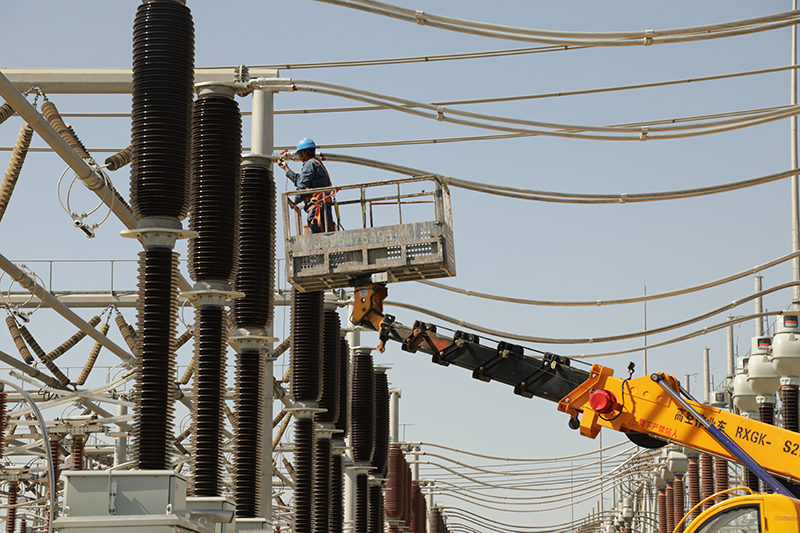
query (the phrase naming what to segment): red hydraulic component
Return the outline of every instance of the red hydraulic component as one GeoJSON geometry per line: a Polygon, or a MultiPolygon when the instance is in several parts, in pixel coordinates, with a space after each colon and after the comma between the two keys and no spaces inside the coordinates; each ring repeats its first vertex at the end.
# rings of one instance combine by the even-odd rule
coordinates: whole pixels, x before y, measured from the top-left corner
{"type": "Polygon", "coordinates": [[[622,405],[618,403],[616,397],[612,392],[605,390],[595,390],[590,393],[589,403],[591,408],[598,413],[603,414],[608,414],[622,409],[622,405]]]}

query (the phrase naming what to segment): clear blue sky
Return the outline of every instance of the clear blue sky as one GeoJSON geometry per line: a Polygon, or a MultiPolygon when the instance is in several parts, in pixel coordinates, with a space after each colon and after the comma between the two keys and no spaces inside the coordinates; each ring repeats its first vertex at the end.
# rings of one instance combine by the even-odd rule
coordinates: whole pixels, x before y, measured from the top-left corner
{"type": "MultiPolygon", "coordinates": [[[[445,283],[485,293],[546,300],[605,300],[641,295],[646,281],[648,294],[696,285],[759,265],[791,252],[789,180],[755,188],[689,200],[637,204],[586,206],[529,202],[452,189],[452,200],[458,276],[445,283]]],[[[784,120],[747,129],[689,139],[640,142],[593,141],[544,137],[398,147],[341,149],[337,151],[474,181],[550,191],[611,194],[665,191],[717,185],[790,169],[789,122],[784,120]]],[[[790,65],[790,29],[725,39],[644,47],[604,48],[487,59],[386,66],[280,71],[283,76],[330,82],[425,102],[560,92],[708,76],[790,65]]],[[[197,66],[265,65],[460,53],[530,46],[525,44],[447,32],[307,0],[237,1],[225,3],[189,0],[195,22],[197,66]]],[[[408,440],[426,440],[497,455],[545,457],[589,450],[598,445],[567,429],[567,419],[546,401],[517,398],[507,386],[474,382],[465,370],[432,366],[426,356],[405,354],[395,345],[375,362],[394,364],[389,381],[403,389],[401,408],[408,440]]],[[[661,120],[786,105],[790,100],[789,73],[781,73],[639,90],[463,107],[472,111],[568,124],[602,125],[661,120]]],[[[5,2],[0,6],[2,67],[129,67],[136,1],[42,2],[5,2]]],[[[667,29],[743,19],[792,9],[788,1],[557,2],[398,0],[400,6],[456,17],[550,30],[589,31],[667,29]]],[[[0,253],[13,260],[50,259],[135,259],[139,244],[118,237],[123,225],[111,219],[88,241],[57,204],[56,183],[64,166],[54,154],[30,154],[0,230],[0,253]]],[[[642,330],[643,305],[579,308],[545,308],[481,301],[413,283],[391,285],[389,299],[417,305],[493,329],[552,338],[598,337],[642,330]]],[[[480,135],[493,133],[386,111],[282,116],[275,118],[275,145],[290,145],[309,135],[323,148],[331,144],[480,135]]],[[[649,370],[696,375],[702,372],[702,349],[710,347],[716,384],[725,376],[725,330],[649,352],[649,370]]],[[[692,317],[753,293],[752,276],[741,281],[692,295],[651,302],[647,307],[648,327],[658,327],[692,317]]],[[[70,119],[87,148],[121,148],[130,144],[129,121],[123,118],[70,119]]],[[[51,96],[62,112],[130,112],[130,96],[51,96]]],[[[276,95],[276,110],[352,106],[343,99],[299,92],[276,95]]],[[[73,328],[44,310],[33,317],[31,327],[49,347],[57,345],[73,328]]],[[[394,178],[380,171],[329,162],[334,182],[346,184],[394,178]]],[[[74,269],[57,281],[57,289],[105,289],[105,275],[74,269]]],[[[641,346],[638,339],[614,344],[531,346],[569,356],[641,346]]],[[[754,326],[750,321],[734,329],[738,355],[747,353],[754,326]]],[[[792,280],[788,264],[764,272],[764,288],[792,280]]],[[[641,353],[601,360],[621,375],[631,359],[641,373],[641,353]]],[[[13,146],[20,120],[14,117],[0,127],[0,146],[13,146]]],[[[725,313],[700,324],[648,339],[652,344],[723,321],[725,313]]],[[[764,298],[768,310],[790,306],[790,290],[764,298]]],[[[400,309],[388,309],[400,322],[437,321],[400,309]]],[[[288,317],[276,312],[276,334],[288,335],[288,317]]],[[[94,206],[95,196],[77,190],[74,203],[94,206]]],[[[134,288],[133,270],[115,280],[119,288],[134,288]]],[[[111,176],[119,189],[127,191],[127,170],[111,176]]],[[[0,350],[16,352],[9,336],[0,334],[0,350]]],[[[276,174],[279,193],[291,188],[280,170],[276,174]]],[[[752,302],[730,311],[735,316],[753,313],[752,302]]],[[[565,515],[546,516],[539,523],[558,523],[565,515]]],[[[249,146],[249,121],[245,121],[243,143],[249,146]]],[[[700,380],[692,381],[692,391],[703,394],[700,380]]],[[[238,99],[243,110],[251,107],[248,99],[238,99]]]]}

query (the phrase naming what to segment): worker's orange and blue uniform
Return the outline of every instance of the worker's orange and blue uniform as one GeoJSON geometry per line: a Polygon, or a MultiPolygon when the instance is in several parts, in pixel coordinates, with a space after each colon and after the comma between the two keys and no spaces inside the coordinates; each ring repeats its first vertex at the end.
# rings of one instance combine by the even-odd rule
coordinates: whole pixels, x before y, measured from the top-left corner
{"type": "MultiPolygon", "coordinates": [[[[315,201],[310,194],[300,194],[295,199],[296,203],[304,202],[307,213],[307,222],[311,233],[321,233],[327,231],[334,231],[336,227],[332,214],[331,201],[315,201]],[[318,210],[320,205],[324,205],[324,211],[318,214],[318,210]],[[326,224],[328,229],[323,228],[326,224]]],[[[319,159],[313,158],[305,161],[299,174],[290,169],[286,170],[286,177],[294,183],[298,190],[309,189],[332,186],[329,174],[319,159]]]]}

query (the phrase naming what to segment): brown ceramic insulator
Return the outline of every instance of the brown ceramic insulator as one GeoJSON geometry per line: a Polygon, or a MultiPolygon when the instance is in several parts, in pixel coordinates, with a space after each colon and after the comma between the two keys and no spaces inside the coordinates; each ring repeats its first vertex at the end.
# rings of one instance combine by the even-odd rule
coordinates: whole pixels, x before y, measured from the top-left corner
{"type": "Polygon", "coordinates": [[[197,232],[199,236],[189,239],[188,268],[191,278],[196,281],[219,281],[232,282],[238,263],[239,215],[239,178],[241,155],[241,115],[236,101],[226,96],[218,95],[207,95],[195,101],[192,118],[192,164],[190,229],[197,232]]]}
{"type": "Polygon", "coordinates": [[[336,429],[340,430],[339,437],[343,439],[349,435],[350,411],[349,400],[350,402],[350,353],[349,344],[346,339],[340,338],[339,378],[339,399],[338,418],[335,424],[336,429]]]}
{"type": "Polygon", "coordinates": [[[234,285],[235,290],[246,293],[246,297],[233,300],[231,306],[233,319],[238,327],[268,328],[273,322],[274,312],[276,210],[276,188],[272,172],[263,167],[247,165],[241,171],[239,251],[239,266],[234,285]]]}
{"type": "Polygon", "coordinates": [[[197,313],[195,330],[199,335],[194,349],[197,356],[197,368],[194,381],[195,399],[193,414],[195,428],[194,441],[194,459],[193,466],[194,496],[203,497],[221,496],[222,486],[222,447],[224,424],[223,416],[226,376],[226,366],[227,330],[224,326],[223,307],[211,305],[202,305],[197,313]]]}
{"type": "Polygon", "coordinates": [[[42,360],[46,357],[46,353],[44,351],[32,335],[24,324],[19,324],[19,331],[26,342],[30,348],[39,359],[42,360]]]}
{"type": "Polygon", "coordinates": [[[80,157],[85,159],[90,157],[83,144],[78,139],[73,130],[65,124],[55,105],[50,101],[44,101],[41,106],[41,112],[50,124],[62,138],[80,157]]]}
{"type": "Polygon", "coordinates": [[[194,329],[187,329],[183,334],[174,341],[173,346],[173,350],[176,351],[188,342],[192,338],[194,337],[194,329]]]}
{"type": "Polygon", "coordinates": [[[664,489],[659,489],[657,496],[657,503],[658,523],[659,533],[667,533],[667,520],[666,497],[666,493],[664,489]]]}
{"type": "Polygon", "coordinates": [[[318,402],[321,394],[323,363],[322,355],[323,315],[323,293],[319,291],[302,293],[294,289],[293,293],[291,315],[292,352],[291,357],[291,389],[293,398],[297,402],[318,402]]]}
{"type": "Polygon", "coordinates": [[[799,401],[800,397],[800,389],[796,386],[788,385],[780,386],[779,395],[782,405],[782,416],[784,429],[797,433],[800,432],[800,419],[798,411],[800,407],[799,401]]]}
{"type": "Polygon", "coordinates": [[[668,484],[665,491],[666,500],[665,501],[667,532],[673,533],[675,523],[674,518],[674,492],[672,484],[668,484]]]}
{"type": "Polygon", "coordinates": [[[7,424],[7,420],[6,416],[7,410],[7,393],[0,389],[0,458],[4,457],[5,440],[5,436],[7,424]]]}
{"type": "Polygon", "coordinates": [[[1,221],[9,203],[17,182],[28,151],[33,134],[33,130],[27,123],[23,123],[21,127],[10,158],[6,171],[0,184],[0,219],[1,221]]]}
{"type": "Polygon", "coordinates": [[[356,475],[355,494],[355,527],[354,531],[366,533],[369,531],[369,498],[368,475],[364,473],[360,473],[356,475]]]}
{"type": "Polygon", "coordinates": [[[317,413],[315,417],[317,422],[335,423],[338,419],[339,413],[339,389],[340,381],[339,376],[341,348],[340,341],[340,319],[338,313],[331,309],[325,309],[324,314],[323,343],[323,356],[324,360],[322,378],[322,392],[319,403],[319,408],[326,409],[325,412],[317,413]]]}
{"type": "Polygon", "coordinates": [[[419,506],[421,495],[420,488],[417,482],[412,482],[411,501],[411,525],[410,529],[412,533],[422,533],[420,526],[421,522],[420,513],[420,504],[419,506]]]}
{"type": "Polygon", "coordinates": [[[277,416],[273,419],[272,424],[272,428],[275,428],[287,415],[288,414],[286,410],[282,409],[277,416]]]}
{"type": "Polygon", "coordinates": [[[369,509],[368,528],[366,533],[384,533],[384,506],[382,489],[380,485],[373,484],[368,487],[369,509]]]}
{"type": "Polygon", "coordinates": [[[774,425],[774,414],[775,408],[773,403],[762,403],[758,405],[759,421],[770,425],[774,425]]]}
{"type": "Polygon", "coordinates": [[[0,107],[0,125],[4,122],[11,116],[15,113],[13,109],[8,103],[3,103],[0,107]]]}
{"type": "Polygon", "coordinates": [[[405,471],[403,481],[402,497],[403,501],[403,507],[401,515],[401,518],[407,527],[410,527],[411,523],[411,476],[412,478],[410,467],[404,459],[405,471]]]}
{"type": "Polygon", "coordinates": [[[430,510],[431,518],[430,517],[431,533],[444,533],[441,528],[442,524],[441,511],[437,508],[433,508],[430,510]]]}
{"type": "Polygon", "coordinates": [[[746,486],[755,492],[760,492],[760,480],[756,474],[751,470],[749,468],[745,468],[745,476],[746,486]]]}
{"type": "Polygon", "coordinates": [[[277,447],[287,428],[290,421],[291,421],[291,417],[285,417],[280,427],[273,438],[272,447],[273,451],[277,447]]]}
{"type": "Polygon", "coordinates": [[[331,468],[330,514],[330,533],[342,533],[344,521],[343,480],[343,456],[338,453],[332,455],[331,468]]]}
{"type": "Polygon", "coordinates": [[[696,518],[702,512],[702,508],[700,507],[695,508],[701,500],[701,494],[699,468],[699,463],[697,458],[690,458],[688,462],[687,476],[688,478],[689,505],[691,509],[695,509],[692,512],[692,519],[696,518]]]}
{"type": "Polygon", "coordinates": [[[350,431],[351,445],[353,449],[353,458],[355,462],[371,462],[374,447],[375,435],[375,404],[373,359],[370,353],[355,353],[353,360],[351,399],[351,424],[350,431]]]}
{"type": "Polygon", "coordinates": [[[190,380],[194,374],[197,364],[197,353],[195,349],[192,359],[183,374],[180,380],[180,385],[186,385],[190,380]]]}
{"type": "Polygon", "coordinates": [[[120,314],[116,314],[115,321],[122,336],[131,351],[138,357],[136,341],[136,333],[132,326],[126,322],[125,318],[120,314]]]}
{"type": "MultiPolygon", "coordinates": [[[[55,486],[58,487],[58,483],[61,473],[61,440],[55,438],[50,440],[50,446],[51,460],[53,465],[54,473],[55,486]]],[[[49,487],[48,490],[49,493],[49,487]]]]}
{"type": "Polygon", "coordinates": [[[7,508],[6,529],[7,533],[15,533],[16,531],[17,499],[18,501],[19,481],[13,480],[8,482],[7,508]]]}
{"type": "Polygon", "coordinates": [[[6,322],[10,333],[17,349],[25,362],[29,364],[33,364],[33,358],[25,343],[15,319],[11,314],[6,317],[6,322]]]}
{"type": "Polygon", "coordinates": [[[399,527],[395,524],[391,523],[393,524],[389,524],[388,531],[388,533],[401,533],[401,531],[399,527]]]}
{"type": "Polygon", "coordinates": [[[235,488],[237,516],[243,518],[255,518],[259,516],[260,488],[261,443],[263,438],[262,419],[264,398],[263,391],[264,369],[264,361],[258,349],[244,349],[237,355],[236,372],[236,389],[235,402],[237,421],[235,426],[236,444],[234,480],[235,488]]]}
{"type": "Polygon", "coordinates": [[[194,32],[191,14],[188,7],[178,2],[166,0],[143,3],[138,7],[133,29],[132,140],[131,183],[131,207],[136,218],[157,217],[185,218],[189,208],[188,182],[190,158],[189,150],[190,122],[193,93],[194,59],[194,32]]]}
{"type": "Polygon", "coordinates": [[[330,533],[331,507],[331,441],[329,437],[321,438],[318,436],[316,442],[315,450],[313,499],[314,503],[314,533],[330,533]]]}
{"type": "MultiPolygon", "coordinates": [[[[27,533],[27,525],[26,520],[24,517],[20,518],[20,533],[27,533]]],[[[49,513],[47,513],[48,515],[49,517],[49,513]]]]}
{"type": "MultiPolygon", "coordinates": [[[[673,494],[674,500],[673,504],[674,524],[678,524],[684,516],[684,511],[685,491],[683,477],[675,476],[673,483],[673,494]]],[[[684,525],[682,524],[673,530],[676,533],[682,533],[684,529],[684,525]]]]}
{"type": "Polygon", "coordinates": [[[105,163],[109,171],[115,171],[130,163],[132,158],[132,146],[128,146],[128,147],[106,158],[105,163]]]}
{"type": "MultiPolygon", "coordinates": [[[[729,488],[728,469],[728,464],[727,460],[714,457],[715,492],[720,492],[729,488]]],[[[728,498],[728,494],[721,494],[715,499],[720,500],[724,500],[728,498]]]]}
{"type": "Polygon", "coordinates": [[[140,252],[137,309],[137,326],[136,351],[138,355],[136,366],[136,391],[134,395],[134,431],[135,443],[134,456],[140,470],[163,470],[171,467],[170,454],[174,438],[172,430],[173,412],[173,384],[175,380],[175,366],[174,355],[171,349],[177,320],[177,286],[174,277],[178,267],[178,256],[168,248],[152,247],[140,252]]]}
{"type": "MultiPolygon", "coordinates": [[[[102,346],[99,342],[95,342],[91,351],[77,381],[77,385],[84,385],[99,355],[102,346]]],[[[108,332],[110,327],[110,323],[106,322],[100,327],[100,333],[105,336],[108,332]]]]}
{"type": "Polygon", "coordinates": [[[389,403],[388,378],[385,372],[377,371],[374,374],[375,400],[375,434],[374,449],[371,464],[378,477],[385,478],[388,473],[389,429],[389,403]]]}
{"type": "Polygon", "coordinates": [[[313,418],[298,418],[295,423],[295,433],[294,437],[295,449],[294,455],[295,481],[294,500],[295,504],[294,533],[312,533],[314,529],[314,475],[315,435],[313,418]]]}
{"type": "MultiPolygon", "coordinates": [[[[714,494],[714,489],[715,485],[714,480],[714,469],[713,458],[710,454],[704,453],[700,455],[700,469],[702,489],[702,499],[704,500],[714,494]]],[[[716,503],[712,500],[707,500],[703,505],[704,510],[708,509],[716,503]]]]}
{"type": "Polygon", "coordinates": [[[401,512],[400,508],[401,504],[399,491],[401,471],[403,460],[403,453],[399,445],[391,445],[389,452],[389,471],[387,483],[386,502],[386,513],[388,517],[395,520],[400,518],[401,512]]]}
{"type": "Polygon", "coordinates": [[[48,359],[44,359],[43,363],[53,376],[65,387],[69,386],[71,382],[67,376],[63,373],[57,365],[48,359]]]}
{"type": "MultiPolygon", "coordinates": [[[[54,361],[73,347],[87,335],[83,330],[77,332],[52,351],[46,354],[45,359],[42,361],[45,363],[54,361]]],[[[100,323],[101,318],[99,315],[91,318],[88,322],[89,325],[94,328],[100,323]]]]}
{"type": "Polygon", "coordinates": [[[84,470],[85,466],[85,462],[84,457],[86,437],[83,435],[72,435],[71,456],[71,463],[70,470],[75,471],[84,470]]]}

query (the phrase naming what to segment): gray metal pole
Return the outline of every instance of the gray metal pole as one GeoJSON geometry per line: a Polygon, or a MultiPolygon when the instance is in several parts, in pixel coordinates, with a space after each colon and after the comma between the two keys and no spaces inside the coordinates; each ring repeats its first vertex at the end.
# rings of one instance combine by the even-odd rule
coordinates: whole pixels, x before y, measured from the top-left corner
{"type": "MultiPolygon", "coordinates": [[[[800,250],[800,205],[798,181],[798,176],[794,175],[791,179],[791,201],[792,223],[792,249],[794,253],[800,250]]],[[[791,140],[791,168],[797,168],[798,160],[797,117],[793,115],[790,119],[791,140]]],[[[790,104],[797,105],[797,74],[796,69],[791,69],[791,93],[790,104]]],[[[791,51],[792,65],[797,65],[797,27],[792,25],[792,47],[791,51]]],[[[792,262],[793,268],[793,281],[800,281],[800,258],[794,258],[792,262]]],[[[800,287],[796,285],[793,289],[793,309],[800,309],[800,287]]],[[[797,9],[797,0],[793,0],[793,9],[797,9]]]]}
{"type": "Polygon", "coordinates": [[[390,396],[390,411],[389,415],[390,423],[390,442],[395,443],[401,441],[399,430],[399,400],[401,396],[401,388],[393,388],[389,390],[390,396]]]}
{"type": "MultiPolygon", "coordinates": [[[[726,328],[727,334],[727,386],[732,388],[735,375],[735,365],[734,342],[734,334],[732,325],[728,325],[726,328]]],[[[733,321],[733,316],[727,317],[727,321],[733,321]]]]}
{"type": "MultiPolygon", "coordinates": [[[[263,429],[262,451],[261,462],[261,474],[260,513],[262,517],[266,518],[272,530],[272,495],[273,491],[272,476],[273,471],[272,460],[272,432],[273,404],[274,358],[266,357],[264,367],[264,382],[263,429]]],[[[273,151],[274,127],[274,112],[273,93],[269,91],[253,91],[252,98],[251,146],[251,153],[258,155],[271,155],[273,151]]],[[[268,336],[273,336],[273,325],[269,324],[268,336]]],[[[273,347],[272,343],[268,343],[265,347],[269,349],[273,347]]],[[[270,161],[268,169],[272,170],[272,165],[270,161]]]]}
{"type": "MultiPolygon", "coordinates": [[[[351,455],[344,455],[345,469],[344,498],[344,521],[343,530],[349,532],[355,533],[355,520],[356,472],[353,466],[353,459],[351,455]]],[[[347,318],[348,316],[348,329],[347,338],[350,348],[350,369],[352,367],[354,348],[361,345],[361,339],[360,330],[356,329],[350,318],[353,314],[353,302],[348,307],[347,318]]],[[[349,449],[351,444],[349,435],[346,441],[349,449]]]]}
{"type": "MultiPolygon", "coordinates": [[[[648,375],[647,352],[646,345],[647,347],[647,337],[646,334],[643,338],[643,344],[645,347],[643,351],[643,375],[648,375]]],[[[646,300],[643,303],[643,331],[647,331],[647,321],[646,304],[646,300]]],[[[646,278],[645,278],[643,294],[646,296],[646,278]]]]}
{"type": "MultiPolygon", "coordinates": [[[[763,317],[759,316],[755,320],[755,336],[759,337],[763,335],[763,317]]],[[[755,293],[761,292],[762,288],[762,276],[756,274],[755,279],[754,287],[755,293]]],[[[758,296],[755,300],[755,312],[758,316],[762,311],[762,297],[758,296]]]]}
{"type": "MultiPolygon", "coordinates": [[[[118,466],[126,462],[127,462],[127,437],[117,437],[115,440],[114,466],[118,466]]],[[[123,416],[128,414],[128,407],[124,405],[117,405],[117,416],[123,416]]],[[[122,433],[126,431],[118,423],[118,432],[122,433]]]]}
{"type": "Polygon", "coordinates": [[[684,375],[684,380],[683,385],[686,390],[687,391],[691,393],[690,382],[691,377],[689,373],[684,375]]]}
{"type": "Polygon", "coordinates": [[[703,365],[704,385],[704,389],[703,404],[709,404],[710,402],[711,378],[710,375],[710,348],[703,348],[703,365]]]}

